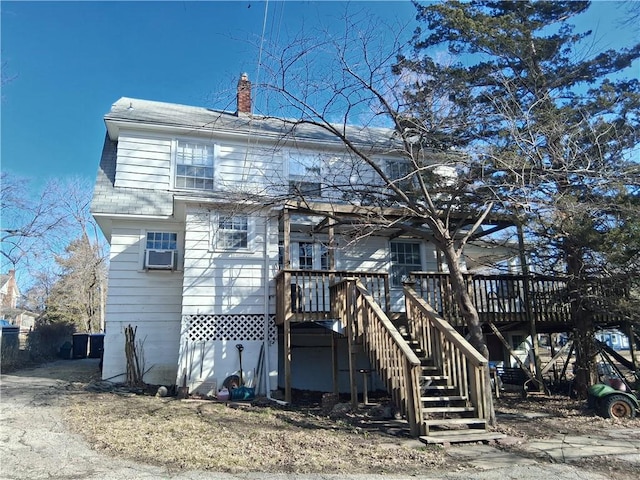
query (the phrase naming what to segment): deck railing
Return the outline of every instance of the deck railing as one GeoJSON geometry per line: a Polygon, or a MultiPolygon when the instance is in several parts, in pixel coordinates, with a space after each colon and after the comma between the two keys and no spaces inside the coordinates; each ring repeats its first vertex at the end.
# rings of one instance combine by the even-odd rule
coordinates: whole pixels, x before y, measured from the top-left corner
{"type": "Polygon", "coordinates": [[[404,289],[408,329],[411,337],[425,354],[429,364],[436,367],[447,379],[447,384],[458,389],[457,394],[467,399],[475,409],[476,416],[480,419],[487,419],[489,412],[488,400],[491,393],[486,387],[485,378],[488,378],[488,360],[484,357],[448,323],[410,286],[405,286],[404,289]]]}
{"type": "Polygon", "coordinates": [[[345,278],[358,278],[373,298],[386,312],[390,311],[389,275],[385,273],[336,271],[326,270],[309,270],[283,269],[276,275],[276,324],[282,324],[287,319],[292,318],[296,321],[309,321],[333,318],[331,312],[330,285],[345,278]]]}
{"type": "Polygon", "coordinates": [[[342,321],[349,343],[350,370],[352,377],[352,399],[357,398],[353,376],[355,366],[352,361],[354,353],[352,346],[356,343],[362,343],[372,365],[392,396],[395,405],[406,418],[411,428],[412,435],[418,436],[421,432],[423,422],[420,400],[420,386],[421,362],[387,316],[367,290],[361,279],[347,278],[331,286],[331,291],[334,302],[333,314],[342,321]]]}
{"type": "MultiPolygon", "coordinates": [[[[509,321],[525,321],[532,317],[538,322],[556,322],[563,323],[570,322],[570,306],[567,282],[561,278],[530,275],[493,275],[465,274],[464,278],[468,290],[480,315],[494,322],[509,321]]],[[[441,272],[413,272],[411,276],[418,294],[437,312],[455,326],[465,325],[453,295],[449,274],[441,272]]]]}

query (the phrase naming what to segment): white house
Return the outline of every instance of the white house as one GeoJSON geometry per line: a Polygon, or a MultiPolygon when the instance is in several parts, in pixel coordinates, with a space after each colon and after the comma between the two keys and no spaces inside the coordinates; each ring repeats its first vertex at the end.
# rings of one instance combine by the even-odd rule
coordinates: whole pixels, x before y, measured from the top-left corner
{"type": "MultiPolygon", "coordinates": [[[[360,274],[381,304],[387,304],[391,313],[403,310],[402,279],[411,271],[442,271],[441,260],[432,244],[396,231],[357,236],[348,222],[333,224],[337,214],[346,216],[356,207],[336,185],[348,185],[354,188],[375,184],[372,173],[346,151],[345,146],[323,130],[251,114],[250,84],[245,74],[238,84],[238,110],[231,112],[121,97],[105,116],[106,134],[92,205],[93,214],[111,246],[104,350],[103,379],[123,380],[126,369],[123,330],[129,325],[136,326],[144,359],[145,381],[154,384],[187,384],[191,391],[220,388],[225,378],[240,371],[238,345],[242,345],[243,379],[266,393],[284,385],[283,347],[297,362],[290,379],[295,388],[329,390],[337,374],[341,391],[349,388],[343,367],[332,367],[332,345],[341,340],[331,329],[336,326],[329,314],[328,285],[339,277],[360,274]],[[282,326],[275,320],[280,305],[304,319],[284,341],[282,326]],[[328,209],[324,216],[300,199],[300,193],[328,209]]],[[[402,160],[391,153],[392,131],[352,128],[352,138],[368,146],[386,171],[398,170],[402,160]]],[[[338,350],[338,363],[347,363],[345,350],[338,350]]],[[[357,359],[360,368],[369,368],[365,355],[357,359]]],[[[482,256],[480,244],[474,246],[476,264],[482,256]]]]}

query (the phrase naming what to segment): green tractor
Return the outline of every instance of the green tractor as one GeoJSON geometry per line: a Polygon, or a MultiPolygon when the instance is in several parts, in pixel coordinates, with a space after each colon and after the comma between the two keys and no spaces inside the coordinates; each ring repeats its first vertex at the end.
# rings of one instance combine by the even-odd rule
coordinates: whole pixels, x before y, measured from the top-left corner
{"type": "Polygon", "coordinates": [[[634,394],[618,388],[625,387],[623,382],[608,385],[604,384],[596,384],[591,386],[588,391],[588,403],[589,407],[595,409],[596,413],[605,418],[635,418],[640,409],[640,402],[634,394]]]}

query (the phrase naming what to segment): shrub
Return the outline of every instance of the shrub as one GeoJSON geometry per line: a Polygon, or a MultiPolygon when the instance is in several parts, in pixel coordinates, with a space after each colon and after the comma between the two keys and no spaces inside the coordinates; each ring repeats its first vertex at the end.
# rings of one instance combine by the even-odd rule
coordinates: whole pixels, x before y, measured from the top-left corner
{"type": "Polygon", "coordinates": [[[10,370],[19,363],[19,338],[18,331],[13,332],[6,331],[3,329],[1,337],[0,354],[0,367],[3,372],[10,370]]]}
{"type": "Polygon", "coordinates": [[[30,333],[27,340],[27,349],[32,361],[41,362],[55,359],[58,356],[60,348],[64,343],[72,340],[72,336],[75,331],[75,324],[64,322],[48,322],[45,320],[39,320],[36,324],[35,328],[30,333]]]}

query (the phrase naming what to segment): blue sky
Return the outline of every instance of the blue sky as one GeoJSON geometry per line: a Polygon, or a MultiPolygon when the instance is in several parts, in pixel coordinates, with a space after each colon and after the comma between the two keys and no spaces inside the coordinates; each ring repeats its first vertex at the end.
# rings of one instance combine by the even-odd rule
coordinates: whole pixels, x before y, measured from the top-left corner
{"type": "MultiPolygon", "coordinates": [[[[319,24],[334,24],[346,5],[342,2],[269,2],[266,23],[264,2],[239,0],[230,2],[1,2],[1,47],[4,75],[12,80],[2,87],[1,119],[2,169],[18,175],[35,178],[36,187],[49,177],[78,176],[94,179],[105,134],[103,116],[117,99],[124,96],[234,110],[235,86],[241,71],[255,77],[259,55],[252,44],[265,28],[266,36],[273,40],[319,24]],[[228,102],[213,101],[222,94],[228,102]]],[[[631,28],[622,29],[618,22],[625,13],[619,2],[597,2],[583,25],[594,30],[594,37],[601,48],[630,44],[633,39],[631,28]]],[[[350,10],[370,10],[386,19],[398,18],[411,22],[415,14],[410,1],[389,2],[351,2],[350,10]]]]}

